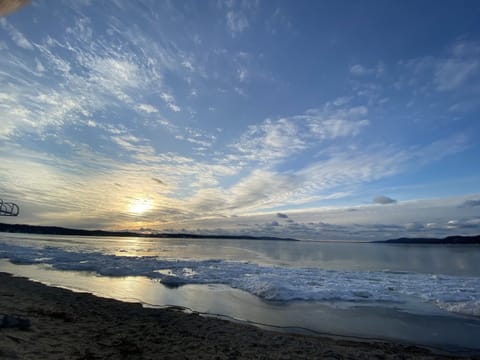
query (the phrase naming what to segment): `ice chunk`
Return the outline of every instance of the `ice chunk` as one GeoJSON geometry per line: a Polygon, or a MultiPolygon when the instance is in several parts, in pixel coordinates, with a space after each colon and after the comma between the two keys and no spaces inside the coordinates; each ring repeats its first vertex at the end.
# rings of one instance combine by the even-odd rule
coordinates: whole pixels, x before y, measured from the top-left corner
{"type": "Polygon", "coordinates": [[[100,275],[116,277],[123,276],[143,276],[153,279],[158,279],[167,286],[176,287],[186,284],[223,284],[246,291],[265,300],[278,302],[301,301],[368,303],[388,302],[393,303],[403,302],[406,297],[433,304],[444,310],[471,316],[480,316],[480,278],[476,277],[424,274],[387,271],[337,271],[318,268],[309,268],[274,266],[263,266],[250,263],[226,261],[217,259],[196,261],[167,259],[151,256],[119,256],[97,252],[67,251],[61,248],[51,247],[39,248],[0,243],[0,258],[7,258],[15,264],[47,264],[56,269],[94,272],[100,275]]]}

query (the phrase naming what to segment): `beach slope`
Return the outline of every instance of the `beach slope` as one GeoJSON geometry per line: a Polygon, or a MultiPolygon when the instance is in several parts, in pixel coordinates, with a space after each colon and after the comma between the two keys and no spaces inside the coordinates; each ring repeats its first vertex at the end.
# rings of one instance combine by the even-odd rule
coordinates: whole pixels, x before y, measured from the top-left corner
{"type": "Polygon", "coordinates": [[[29,330],[22,330],[15,327],[0,329],[0,359],[197,359],[379,359],[445,359],[453,357],[431,353],[427,348],[384,342],[359,342],[348,340],[296,335],[267,331],[251,326],[209,317],[204,317],[173,309],[154,309],[144,308],[139,304],[127,303],[48,286],[0,272],[0,315],[7,314],[29,319],[31,323],[29,330]]]}

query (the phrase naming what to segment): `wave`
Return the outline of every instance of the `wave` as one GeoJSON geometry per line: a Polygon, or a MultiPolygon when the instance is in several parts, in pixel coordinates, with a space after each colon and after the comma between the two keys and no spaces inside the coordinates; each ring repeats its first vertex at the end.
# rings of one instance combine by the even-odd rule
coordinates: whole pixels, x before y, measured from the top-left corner
{"type": "Polygon", "coordinates": [[[476,277],[422,274],[405,272],[381,271],[341,271],[316,268],[307,268],[275,266],[266,266],[245,262],[237,262],[214,259],[210,260],[178,260],[161,258],[154,256],[131,257],[114,255],[97,252],[69,251],[56,247],[37,248],[0,243],[0,258],[8,258],[13,264],[47,264],[57,270],[68,270],[93,272],[99,275],[115,277],[132,276],[143,276],[158,280],[167,286],[179,286],[187,284],[222,284],[249,292],[267,301],[283,302],[302,301],[370,303],[386,302],[391,303],[404,303],[407,298],[423,302],[431,303],[446,311],[473,316],[480,316],[480,278],[476,277]]]}

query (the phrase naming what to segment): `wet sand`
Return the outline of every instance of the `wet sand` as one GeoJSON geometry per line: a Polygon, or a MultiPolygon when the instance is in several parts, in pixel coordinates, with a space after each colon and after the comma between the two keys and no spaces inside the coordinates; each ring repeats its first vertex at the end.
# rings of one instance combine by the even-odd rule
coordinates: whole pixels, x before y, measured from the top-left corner
{"type": "Polygon", "coordinates": [[[0,328],[0,359],[321,359],[447,359],[456,357],[432,353],[429,349],[409,345],[374,341],[368,342],[280,333],[263,330],[252,326],[184,312],[178,309],[157,309],[143,308],[141,304],[127,303],[48,286],[0,272],[0,314],[11,314],[29,319],[31,323],[30,329],[0,328]]]}

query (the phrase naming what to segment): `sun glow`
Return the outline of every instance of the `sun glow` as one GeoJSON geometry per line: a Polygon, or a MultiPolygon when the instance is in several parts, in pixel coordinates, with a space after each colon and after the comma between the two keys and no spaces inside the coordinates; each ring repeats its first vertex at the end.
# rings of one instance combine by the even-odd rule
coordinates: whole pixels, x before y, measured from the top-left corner
{"type": "Polygon", "coordinates": [[[133,199],[129,206],[129,212],[135,214],[140,215],[147,212],[152,209],[153,205],[153,201],[151,199],[139,198],[135,198],[137,199],[133,199]]]}

